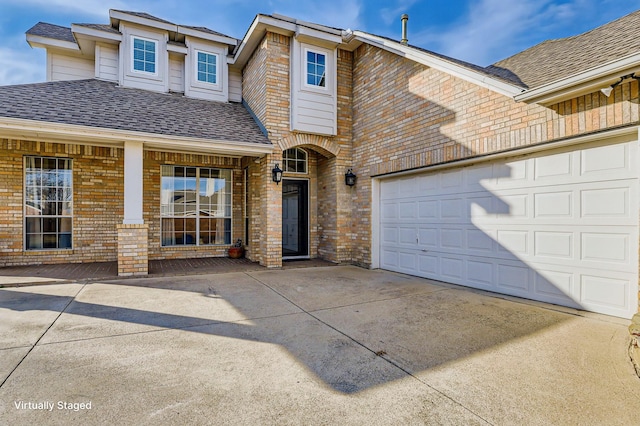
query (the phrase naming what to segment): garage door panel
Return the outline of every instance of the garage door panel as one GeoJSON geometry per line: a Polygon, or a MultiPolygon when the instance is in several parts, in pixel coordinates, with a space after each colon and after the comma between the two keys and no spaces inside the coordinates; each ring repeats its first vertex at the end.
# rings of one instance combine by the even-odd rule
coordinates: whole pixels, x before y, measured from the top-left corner
{"type": "Polygon", "coordinates": [[[587,261],[620,264],[629,264],[629,256],[630,246],[629,234],[624,233],[616,234],[610,232],[608,233],[582,233],[582,246],[581,259],[587,261]]]}
{"type": "Polygon", "coordinates": [[[530,277],[529,268],[521,262],[514,262],[512,263],[501,263],[497,265],[497,286],[499,290],[505,290],[510,294],[524,294],[528,293],[530,286],[530,277]]]}
{"type": "Polygon", "coordinates": [[[495,277],[495,264],[488,259],[482,260],[479,259],[475,260],[466,260],[468,282],[475,284],[474,287],[486,289],[491,289],[494,287],[495,277]]]}
{"type": "Polygon", "coordinates": [[[412,182],[413,193],[400,196],[397,185],[387,188],[387,180],[382,180],[380,193],[390,197],[380,201],[380,264],[384,268],[463,285],[629,318],[637,311],[638,269],[638,153],[637,142],[628,138],[616,144],[593,143],[577,148],[565,148],[504,160],[489,162],[452,170],[419,174],[412,182]]]}
{"type": "Polygon", "coordinates": [[[581,191],[581,216],[587,218],[628,218],[631,216],[630,207],[630,191],[628,186],[623,187],[610,187],[602,189],[593,189],[581,191]]]}
{"type": "Polygon", "coordinates": [[[629,301],[629,288],[631,285],[630,281],[626,279],[613,278],[594,275],[583,275],[581,278],[581,297],[580,301],[582,305],[588,308],[613,315],[618,315],[628,307],[629,301]]]}
{"type": "Polygon", "coordinates": [[[454,283],[458,283],[462,282],[463,274],[463,261],[460,257],[445,256],[441,256],[440,260],[441,268],[441,274],[445,279],[449,279],[454,283]]]}
{"type": "Polygon", "coordinates": [[[583,150],[581,153],[581,175],[591,178],[606,178],[610,179],[616,176],[614,173],[622,173],[627,176],[629,172],[629,144],[617,144],[615,145],[601,146],[583,150]]]}
{"type": "Polygon", "coordinates": [[[459,250],[463,248],[463,229],[445,228],[440,230],[441,246],[442,249],[454,249],[459,250]]]}
{"type": "Polygon", "coordinates": [[[552,259],[556,259],[560,258],[567,259],[574,259],[574,241],[575,237],[573,232],[553,231],[538,231],[534,233],[534,254],[538,257],[548,257],[552,259]]]}
{"type": "Polygon", "coordinates": [[[534,273],[534,291],[539,296],[539,300],[564,304],[574,307],[578,306],[576,302],[570,296],[575,293],[575,274],[571,272],[552,270],[539,270],[534,273]]]}
{"type": "Polygon", "coordinates": [[[556,218],[573,219],[573,191],[565,191],[561,192],[538,193],[534,195],[534,218],[556,218]]]}
{"type": "Polygon", "coordinates": [[[473,228],[466,230],[467,249],[477,255],[483,256],[487,256],[495,252],[494,247],[496,236],[491,234],[493,233],[473,228]]]}
{"type": "Polygon", "coordinates": [[[420,275],[428,278],[432,278],[437,279],[440,277],[439,268],[439,257],[440,256],[422,253],[419,256],[418,260],[420,275]]]}

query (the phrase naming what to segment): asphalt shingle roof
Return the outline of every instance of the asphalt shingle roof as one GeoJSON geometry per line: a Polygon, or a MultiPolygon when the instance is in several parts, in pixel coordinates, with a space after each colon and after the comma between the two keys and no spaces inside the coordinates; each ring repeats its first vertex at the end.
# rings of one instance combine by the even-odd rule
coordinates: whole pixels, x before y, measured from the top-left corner
{"type": "Polygon", "coordinates": [[[639,10],[616,20],[582,34],[566,38],[545,41],[531,48],[496,63],[489,68],[510,72],[522,81],[528,88],[532,89],[605,64],[629,55],[640,52],[640,37],[638,37],[638,28],[640,28],[640,10],[639,10]]]}
{"type": "Polygon", "coordinates": [[[70,28],[52,24],[43,22],[39,22],[28,30],[27,29],[26,34],[38,36],[60,40],[69,42],[76,43],[75,39],[70,28]]]}
{"type": "Polygon", "coordinates": [[[121,34],[119,31],[108,24],[102,24],[80,23],[74,23],[73,25],[90,28],[97,30],[102,31],[108,32],[116,34],[121,34]]]}
{"type": "Polygon", "coordinates": [[[144,12],[139,12],[120,10],[114,9],[114,11],[131,15],[163,23],[175,25],[175,23],[159,18],[144,12]]]}
{"type": "Polygon", "coordinates": [[[191,99],[178,94],[167,94],[119,87],[114,83],[90,79],[7,86],[0,86],[0,117],[4,117],[130,131],[182,137],[188,137],[262,144],[270,144],[246,108],[240,104],[191,99]]]}

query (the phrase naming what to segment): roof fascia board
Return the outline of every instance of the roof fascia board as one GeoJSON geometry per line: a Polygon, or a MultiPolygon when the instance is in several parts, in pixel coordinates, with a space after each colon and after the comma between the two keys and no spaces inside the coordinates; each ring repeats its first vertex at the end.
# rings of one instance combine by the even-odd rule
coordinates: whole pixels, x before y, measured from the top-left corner
{"type": "Polygon", "coordinates": [[[613,83],[623,76],[638,70],[640,67],[640,52],[608,63],[603,65],[569,77],[524,92],[515,96],[515,100],[530,103],[534,102],[544,105],[549,105],[560,100],[567,99],[597,90],[605,87],[613,83]]]}
{"type": "Polygon", "coordinates": [[[146,26],[164,30],[176,32],[178,27],[176,24],[172,24],[161,22],[154,20],[134,15],[129,14],[114,10],[110,10],[110,18],[117,20],[146,26]]]}
{"type": "Polygon", "coordinates": [[[252,53],[263,38],[265,33],[269,31],[287,36],[294,35],[298,26],[294,23],[264,15],[257,15],[249,29],[242,40],[234,56],[233,60],[229,60],[229,64],[234,65],[243,66],[248,60],[252,53]]]}
{"type": "Polygon", "coordinates": [[[77,43],[46,37],[28,34],[27,33],[26,38],[28,43],[31,47],[48,48],[52,47],[66,50],[81,51],[77,43]]]}
{"type": "Polygon", "coordinates": [[[178,25],[177,29],[178,33],[184,35],[198,38],[203,39],[210,41],[228,45],[234,46],[238,45],[236,39],[228,37],[213,34],[206,32],[201,31],[194,29],[181,26],[178,25]]]}
{"type": "Polygon", "coordinates": [[[334,48],[342,42],[342,35],[329,34],[323,31],[321,31],[305,26],[298,25],[297,30],[296,28],[295,36],[301,40],[307,40],[318,41],[322,44],[329,45],[334,48]]]}
{"type": "Polygon", "coordinates": [[[164,135],[84,126],[0,117],[0,133],[4,135],[22,139],[29,139],[65,143],[95,143],[120,146],[126,141],[132,141],[141,142],[149,146],[161,149],[186,150],[193,152],[217,153],[226,155],[253,156],[273,153],[273,145],[234,141],[164,135]]]}
{"type": "Polygon", "coordinates": [[[167,51],[180,54],[184,54],[184,55],[188,54],[188,48],[185,46],[176,45],[167,43],[167,51]]]}
{"type": "Polygon", "coordinates": [[[73,33],[81,36],[85,38],[89,38],[94,40],[108,43],[111,42],[115,42],[114,45],[122,41],[122,35],[87,27],[75,24],[72,24],[71,29],[73,33]]]}
{"type": "Polygon", "coordinates": [[[444,72],[506,96],[513,97],[522,92],[522,88],[518,87],[458,65],[440,58],[404,45],[398,42],[394,42],[374,36],[370,34],[359,31],[353,31],[357,39],[403,57],[444,72]]]}

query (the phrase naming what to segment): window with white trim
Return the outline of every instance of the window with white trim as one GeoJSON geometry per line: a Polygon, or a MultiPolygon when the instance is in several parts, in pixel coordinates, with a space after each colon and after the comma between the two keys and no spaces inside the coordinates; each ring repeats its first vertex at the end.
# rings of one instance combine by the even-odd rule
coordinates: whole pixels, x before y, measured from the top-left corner
{"type": "Polygon", "coordinates": [[[200,82],[213,84],[217,84],[218,80],[217,74],[218,64],[218,55],[212,54],[206,52],[200,51],[196,51],[196,79],[200,82]]]}
{"type": "Polygon", "coordinates": [[[161,234],[162,246],[203,245],[231,244],[232,208],[232,171],[227,169],[206,168],[166,165],[161,167],[161,234]]]}
{"type": "Polygon", "coordinates": [[[305,150],[298,148],[291,148],[283,152],[283,163],[285,172],[302,173],[307,173],[307,153],[305,150]]]}
{"type": "Polygon", "coordinates": [[[73,199],[72,160],[65,158],[35,157],[25,157],[24,162],[25,175],[24,202],[24,212],[25,250],[58,249],[72,249],[72,203],[73,199]]]}
{"type": "Polygon", "coordinates": [[[311,50],[307,50],[305,59],[306,63],[306,84],[312,86],[325,87],[326,83],[326,55],[322,53],[316,52],[311,50]]]}
{"type": "Polygon", "coordinates": [[[143,72],[153,74],[157,74],[156,67],[157,58],[156,54],[157,50],[157,41],[137,37],[133,37],[132,58],[132,69],[137,72],[143,72]]]}

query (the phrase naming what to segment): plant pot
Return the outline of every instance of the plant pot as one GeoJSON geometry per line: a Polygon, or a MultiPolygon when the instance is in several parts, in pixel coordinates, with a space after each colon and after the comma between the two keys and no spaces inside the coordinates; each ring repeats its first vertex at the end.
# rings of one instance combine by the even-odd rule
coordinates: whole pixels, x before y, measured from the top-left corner
{"type": "Polygon", "coordinates": [[[228,252],[229,258],[235,259],[242,258],[244,255],[244,248],[242,247],[229,247],[228,252]]]}

